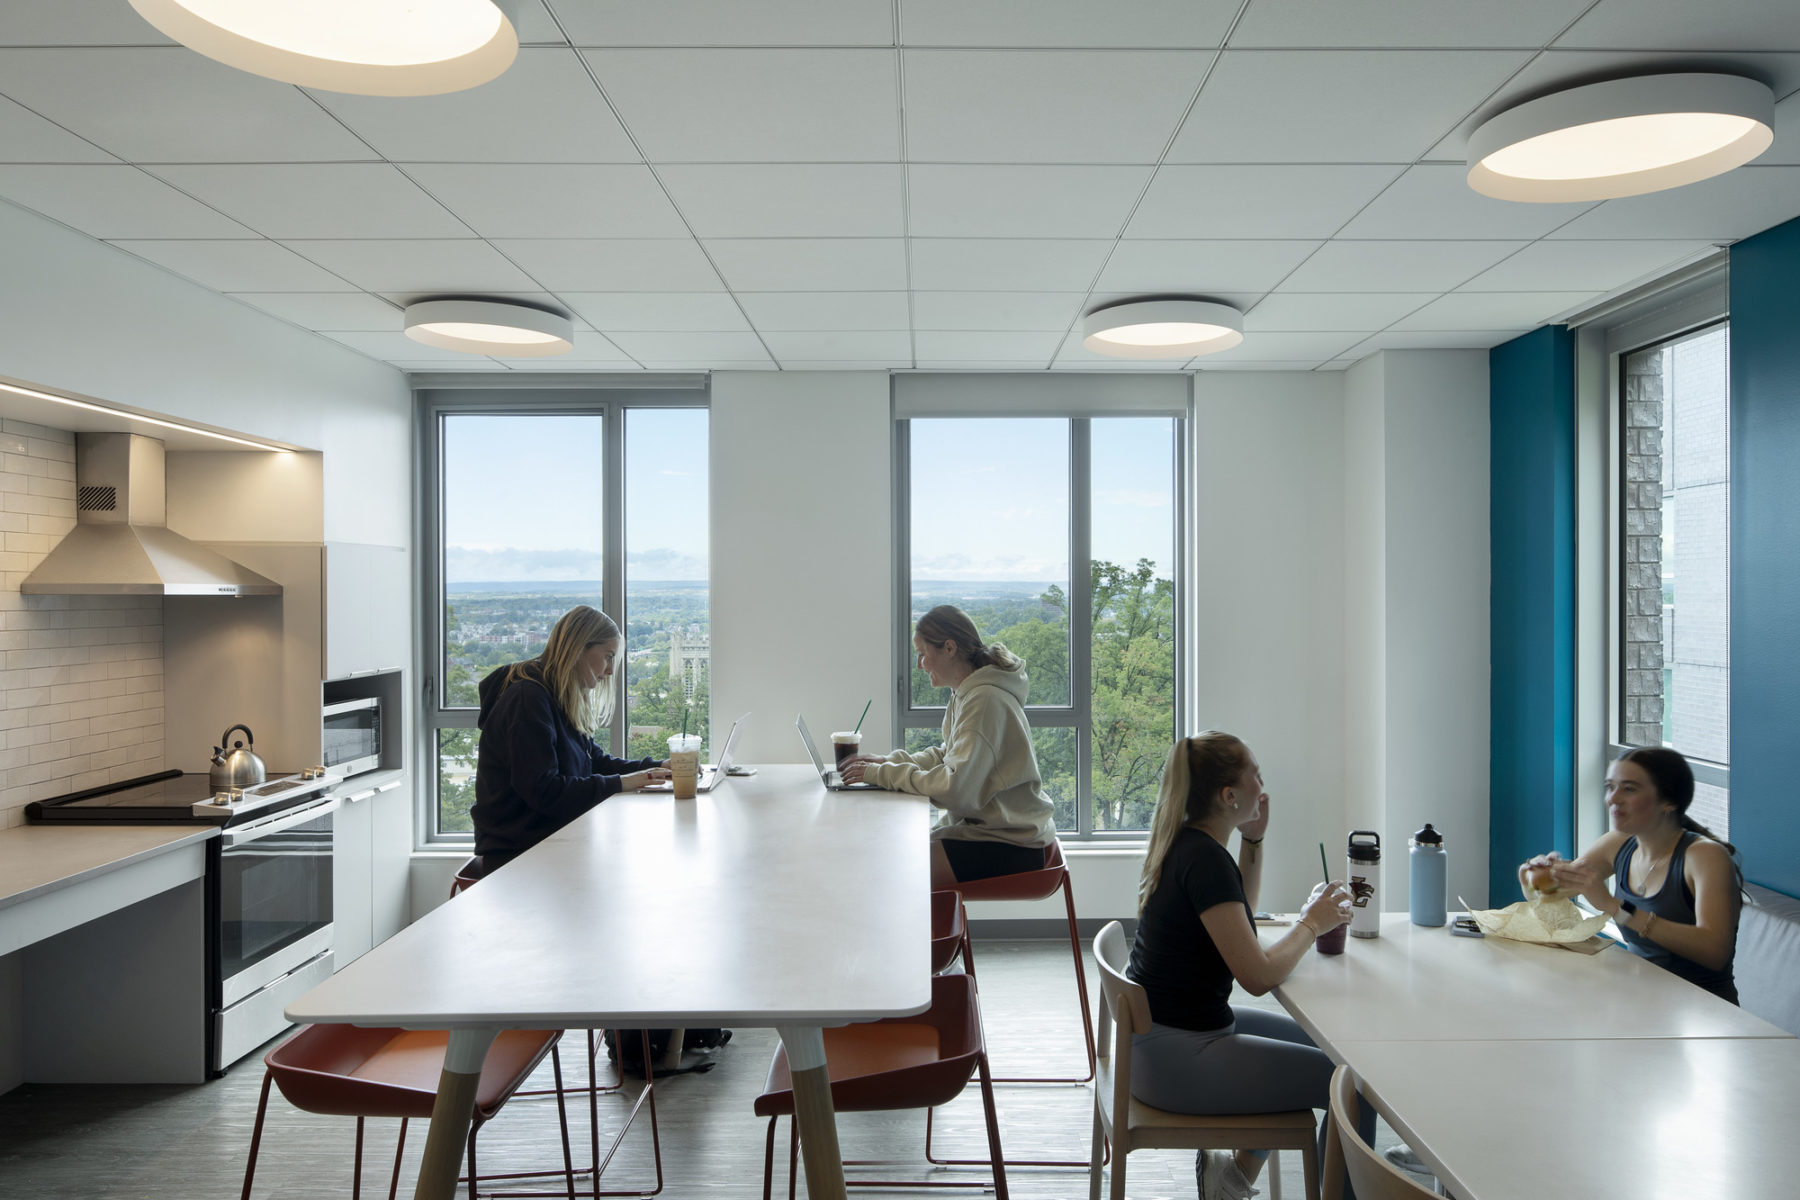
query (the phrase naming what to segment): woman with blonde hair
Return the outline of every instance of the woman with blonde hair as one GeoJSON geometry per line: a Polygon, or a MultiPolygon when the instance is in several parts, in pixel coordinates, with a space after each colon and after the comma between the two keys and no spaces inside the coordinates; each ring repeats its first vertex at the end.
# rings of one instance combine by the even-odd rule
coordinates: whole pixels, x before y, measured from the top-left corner
{"type": "MultiPolygon", "coordinates": [[[[1275,1112],[1327,1107],[1332,1063],[1291,1018],[1280,1013],[1228,1003],[1234,983],[1260,997],[1287,978],[1316,939],[1350,920],[1349,893],[1338,880],[1316,886],[1295,926],[1271,947],[1260,944],[1252,920],[1260,889],[1269,805],[1257,761],[1243,741],[1229,734],[1211,730],[1177,742],[1167,759],[1139,886],[1139,922],[1127,972],[1148,994],[1153,1026],[1133,1039],[1132,1064],[1133,1093],[1147,1104],[1170,1111],[1208,1115],[1275,1112]],[[1233,831],[1240,836],[1235,862],[1227,848],[1233,831]]],[[[1268,1151],[1200,1151],[1195,1164],[1201,1200],[1247,1198],[1268,1151]]]]}
{"type": "Polygon", "coordinates": [[[931,888],[951,888],[956,883],[1042,868],[1045,850],[1055,839],[1053,804],[1044,796],[1024,704],[1029,690],[1024,662],[998,643],[984,645],[970,617],[955,606],[943,605],[933,608],[917,621],[913,642],[918,667],[926,672],[933,687],[951,687],[942,727],[943,745],[916,752],[897,750],[884,757],[855,756],[839,767],[844,780],[926,796],[938,811],[931,835],[931,888]]]}
{"type": "Polygon", "coordinates": [[[505,864],[614,794],[669,777],[664,763],[654,759],[624,760],[609,756],[592,738],[592,732],[611,720],[614,668],[621,646],[620,630],[609,616],[584,604],[572,609],[557,621],[539,657],[497,668],[480,682],[477,726],[480,731],[474,805],[475,848],[483,874],[505,864]]]}

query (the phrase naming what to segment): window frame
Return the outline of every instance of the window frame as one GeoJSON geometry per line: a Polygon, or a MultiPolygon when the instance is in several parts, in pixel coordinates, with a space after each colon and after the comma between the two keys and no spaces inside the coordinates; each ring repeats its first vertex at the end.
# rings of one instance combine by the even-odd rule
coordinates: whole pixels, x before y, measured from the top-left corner
{"type": "Polygon", "coordinates": [[[1092,532],[1091,421],[1121,418],[1152,418],[1171,422],[1170,446],[1174,653],[1172,741],[1186,726],[1190,687],[1188,565],[1192,404],[1191,380],[1187,401],[1181,410],[1155,408],[1139,411],[1096,405],[1074,408],[1063,402],[1035,410],[1004,396],[991,406],[973,402],[957,413],[897,410],[893,416],[894,642],[895,704],[891,744],[905,747],[908,730],[941,727],[945,707],[912,705],[911,421],[921,419],[1062,419],[1068,421],[1069,560],[1071,578],[1068,585],[1070,702],[1066,705],[1029,705],[1026,710],[1032,729],[1072,728],[1075,732],[1076,829],[1057,829],[1060,841],[1091,847],[1134,847],[1143,845],[1149,830],[1097,830],[1092,828],[1092,594],[1082,575],[1090,572],[1092,532]]]}
{"type": "MultiPolygon", "coordinates": [[[[625,466],[628,410],[642,408],[710,409],[710,397],[702,379],[697,385],[683,377],[663,386],[577,387],[554,383],[497,386],[490,378],[474,384],[438,383],[416,391],[419,498],[418,510],[419,582],[418,660],[422,667],[416,691],[415,750],[420,767],[415,788],[415,848],[419,850],[461,850],[472,845],[472,833],[445,832],[439,828],[439,730],[476,728],[478,709],[444,706],[439,690],[444,638],[444,592],[443,429],[446,416],[598,416],[603,420],[602,483],[603,576],[600,599],[603,610],[628,629],[625,569],[627,520],[625,466]]],[[[619,757],[624,749],[628,723],[615,720],[608,732],[607,752],[619,757]]],[[[622,700],[629,681],[622,667],[618,685],[622,700]]]]}

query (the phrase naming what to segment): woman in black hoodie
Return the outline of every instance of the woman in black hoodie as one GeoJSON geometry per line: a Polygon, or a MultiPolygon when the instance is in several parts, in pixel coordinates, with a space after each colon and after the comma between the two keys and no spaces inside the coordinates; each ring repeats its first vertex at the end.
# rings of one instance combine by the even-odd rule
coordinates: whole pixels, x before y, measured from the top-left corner
{"type": "Polygon", "coordinates": [[[615,621],[585,604],[572,609],[557,621],[539,658],[497,668],[480,683],[479,742],[474,804],[475,850],[485,874],[505,864],[612,795],[668,778],[666,763],[653,759],[625,760],[612,757],[593,741],[590,733],[611,718],[613,696],[611,682],[622,639],[615,621]]]}

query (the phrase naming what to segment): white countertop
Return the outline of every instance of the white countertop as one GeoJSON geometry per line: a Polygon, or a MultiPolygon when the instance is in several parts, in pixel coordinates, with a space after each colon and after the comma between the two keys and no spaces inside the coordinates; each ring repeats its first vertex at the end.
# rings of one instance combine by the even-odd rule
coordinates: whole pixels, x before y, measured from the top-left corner
{"type": "Polygon", "coordinates": [[[11,906],[216,836],[217,827],[175,823],[148,825],[115,825],[99,823],[67,823],[47,825],[26,825],[0,831],[0,908],[11,906]]]}

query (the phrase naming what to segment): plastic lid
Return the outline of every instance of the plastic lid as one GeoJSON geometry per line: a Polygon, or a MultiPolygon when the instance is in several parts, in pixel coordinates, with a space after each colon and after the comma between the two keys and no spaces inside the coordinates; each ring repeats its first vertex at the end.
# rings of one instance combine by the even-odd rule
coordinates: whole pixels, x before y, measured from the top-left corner
{"type": "Polygon", "coordinates": [[[1348,840],[1348,856],[1352,861],[1371,862],[1379,862],[1381,855],[1379,834],[1373,831],[1358,830],[1351,833],[1348,840]],[[1359,841],[1359,838],[1370,840],[1359,841]]]}
{"type": "Polygon", "coordinates": [[[1424,845],[1442,845],[1443,839],[1441,833],[1435,830],[1432,824],[1428,823],[1414,835],[1413,840],[1415,844],[1424,845]]]}

